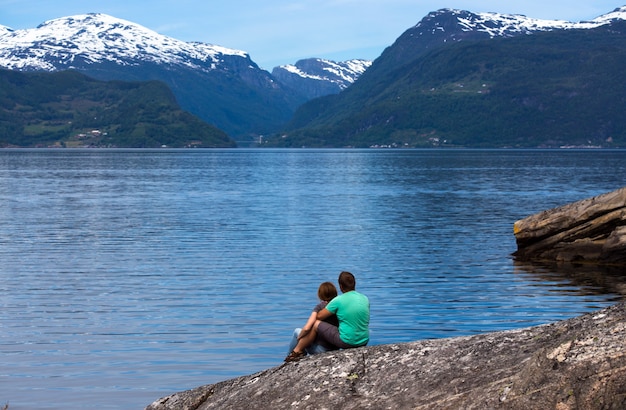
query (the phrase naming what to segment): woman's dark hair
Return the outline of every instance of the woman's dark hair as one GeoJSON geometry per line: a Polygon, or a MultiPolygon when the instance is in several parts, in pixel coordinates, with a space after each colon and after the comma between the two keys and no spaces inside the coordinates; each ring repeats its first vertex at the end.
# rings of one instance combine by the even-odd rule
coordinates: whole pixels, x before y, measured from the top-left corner
{"type": "Polygon", "coordinates": [[[339,276],[338,281],[339,284],[341,289],[343,293],[350,291],[355,290],[356,281],[354,275],[351,273],[346,271],[342,271],[339,276]]]}
{"type": "Polygon", "coordinates": [[[318,292],[318,296],[320,300],[328,302],[337,296],[338,293],[336,288],[334,284],[330,282],[323,282],[319,287],[318,292]]]}

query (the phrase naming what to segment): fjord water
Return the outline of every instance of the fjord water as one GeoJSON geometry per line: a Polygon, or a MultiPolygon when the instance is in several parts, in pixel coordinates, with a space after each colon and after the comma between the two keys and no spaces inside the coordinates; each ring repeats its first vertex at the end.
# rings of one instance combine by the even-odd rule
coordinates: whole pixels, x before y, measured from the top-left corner
{"type": "Polygon", "coordinates": [[[0,407],[8,402],[10,410],[27,409],[141,408],[166,394],[281,365],[293,327],[301,326],[315,304],[317,286],[324,281],[335,281],[341,269],[354,272],[358,289],[371,300],[371,345],[474,334],[546,323],[601,308],[618,300],[620,296],[593,284],[581,284],[548,270],[538,273],[516,265],[509,255],[516,250],[512,222],[539,211],[617,189],[626,181],[626,151],[587,150],[529,151],[472,150],[1,150],[0,154],[0,407]]]}

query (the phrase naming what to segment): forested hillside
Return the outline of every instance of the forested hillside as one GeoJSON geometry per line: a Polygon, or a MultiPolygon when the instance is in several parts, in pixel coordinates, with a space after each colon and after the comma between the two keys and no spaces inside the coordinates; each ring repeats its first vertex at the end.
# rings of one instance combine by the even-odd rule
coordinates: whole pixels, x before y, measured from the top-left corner
{"type": "Polygon", "coordinates": [[[183,147],[187,146],[202,147],[230,147],[236,145],[224,132],[181,110],[170,90],[163,83],[155,81],[147,82],[96,81],[76,72],[34,73],[0,70],[0,147],[29,147],[52,146],[79,147],[183,147]]]}
{"type": "MultiPolygon", "coordinates": [[[[313,100],[299,108],[285,132],[268,141],[268,145],[329,147],[387,145],[414,147],[446,146],[491,147],[626,146],[626,84],[621,80],[626,66],[626,22],[616,21],[610,25],[588,30],[566,30],[538,33],[510,38],[497,38],[456,43],[437,48],[411,59],[410,50],[405,50],[406,61],[392,69],[367,72],[351,87],[338,95],[313,100]]],[[[384,61],[375,61],[372,67],[381,66],[384,61]]]]}

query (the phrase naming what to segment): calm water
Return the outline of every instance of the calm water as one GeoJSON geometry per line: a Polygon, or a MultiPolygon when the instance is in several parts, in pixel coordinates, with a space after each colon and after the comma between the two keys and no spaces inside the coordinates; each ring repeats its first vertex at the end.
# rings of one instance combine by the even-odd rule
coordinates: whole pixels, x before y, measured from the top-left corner
{"type": "Polygon", "coordinates": [[[464,335],[546,323],[606,306],[620,297],[605,288],[550,272],[515,266],[510,255],[516,248],[511,224],[532,213],[623,187],[626,180],[626,151],[238,150],[0,150],[0,407],[9,402],[9,409],[140,409],[166,394],[281,365],[292,329],[302,324],[315,304],[317,287],[323,280],[335,281],[340,270],[350,270],[357,276],[357,289],[371,297],[371,345],[464,335]]]}

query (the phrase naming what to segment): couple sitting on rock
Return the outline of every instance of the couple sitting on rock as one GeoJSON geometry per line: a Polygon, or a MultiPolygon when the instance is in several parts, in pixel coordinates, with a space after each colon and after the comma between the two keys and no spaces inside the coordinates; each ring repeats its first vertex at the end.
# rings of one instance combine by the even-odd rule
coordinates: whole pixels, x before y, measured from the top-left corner
{"type": "Polygon", "coordinates": [[[352,348],[364,346],[369,342],[369,329],[370,307],[368,297],[355,291],[356,280],[350,272],[342,271],[339,276],[338,282],[342,295],[338,296],[335,286],[329,282],[322,283],[318,290],[318,296],[321,301],[313,310],[309,319],[302,329],[295,329],[289,350],[289,355],[285,358],[285,362],[297,361],[307,354],[314,354],[332,350],[352,348]]]}

